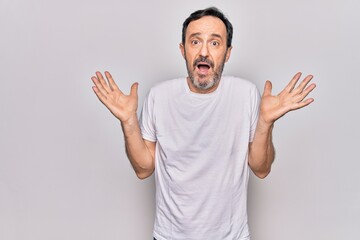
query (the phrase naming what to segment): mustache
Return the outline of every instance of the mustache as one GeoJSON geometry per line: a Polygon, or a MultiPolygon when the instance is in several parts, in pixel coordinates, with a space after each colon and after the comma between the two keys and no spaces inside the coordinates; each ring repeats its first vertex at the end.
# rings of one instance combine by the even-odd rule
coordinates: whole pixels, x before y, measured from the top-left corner
{"type": "Polygon", "coordinates": [[[194,69],[200,62],[205,62],[210,65],[211,68],[214,68],[214,64],[211,60],[206,57],[200,56],[202,57],[197,58],[194,62],[193,65],[194,69]]]}

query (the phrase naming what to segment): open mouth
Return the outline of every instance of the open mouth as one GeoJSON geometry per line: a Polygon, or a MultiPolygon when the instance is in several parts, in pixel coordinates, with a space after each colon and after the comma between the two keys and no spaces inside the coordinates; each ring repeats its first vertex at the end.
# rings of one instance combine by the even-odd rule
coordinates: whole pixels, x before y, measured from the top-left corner
{"type": "Polygon", "coordinates": [[[211,66],[207,63],[205,62],[201,62],[196,65],[196,66],[200,73],[203,74],[207,74],[211,66]]]}

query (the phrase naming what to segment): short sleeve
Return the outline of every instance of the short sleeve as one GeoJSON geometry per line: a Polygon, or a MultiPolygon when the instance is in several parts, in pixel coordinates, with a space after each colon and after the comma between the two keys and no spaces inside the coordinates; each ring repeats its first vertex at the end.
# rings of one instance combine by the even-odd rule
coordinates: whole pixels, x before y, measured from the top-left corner
{"type": "Polygon", "coordinates": [[[150,90],[144,102],[140,116],[139,121],[141,132],[143,139],[154,142],[158,141],[157,140],[156,135],[155,120],[154,115],[155,117],[154,110],[154,101],[153,92],[150,90]]]}
{"type": "Polygon", "coordinates": [[[251,112],[250,117],[250,125],[251,123],[250,130],[250,137],[249,142],[252,142],[254,138],[256,128],[259,116],[259,110],[261,99],[260,93],[259,92],[255,85],[251,92],[250,97],[251,97],[250,104],[251,104],[250,108],[251,112]]]}

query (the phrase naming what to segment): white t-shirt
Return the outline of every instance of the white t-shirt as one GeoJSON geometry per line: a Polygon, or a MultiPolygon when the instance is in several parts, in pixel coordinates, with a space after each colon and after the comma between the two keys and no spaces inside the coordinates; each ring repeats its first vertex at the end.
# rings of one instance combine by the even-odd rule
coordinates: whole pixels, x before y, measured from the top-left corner
{"type": "Polygon", "coordinates": [[[250,240],[247,218],[247,192],[249,173],[248,160],[248,145],[252,140],[256,128],[260,98],[259,93],[255,85],[243,79],[231,77],[222,77],[218,87],[215,91],[209,94],[198,94],[190,91],[185,78],[162,82],[151,89],[144,103],[140,119],[140,125],[143,138],[150,141],[156,142],[155,165],[156,197],[156,214],[153,235],[158,240],[250,240]]]}

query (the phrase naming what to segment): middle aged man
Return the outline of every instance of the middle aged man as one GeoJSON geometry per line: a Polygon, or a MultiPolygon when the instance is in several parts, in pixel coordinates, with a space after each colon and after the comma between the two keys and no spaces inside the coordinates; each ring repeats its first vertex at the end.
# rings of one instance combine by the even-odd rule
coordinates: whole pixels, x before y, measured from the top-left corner
{"type": "Polygon", "coordinates": [[[250,240],[246,209],[249,168],[261,179],[269,174],[274,157],[274,149],[272,141],[272,133],[274,122],[289,111],[301,108],[313,102],[312,98],[304,100],[307,95],[315,88],[315,84],[308,85],[313,76],[308,76],[296,87],[302,73],[297,73],[281,93],[275,96],[271,94],[272,84],[267,80],[261,99],[254,84],[239,78],[222,76],[223,67],[231,55],[232,26],[228,19],[215,7],[193,12],[183,23],[183,37],[180,49],[188,71],[188,77],[162,82],[151,89],[144,103],[140,120],[137,117],[138,98],[137,93],[138,83],[132,85],[130,95],[123,94],[116,85],[109,72],[105,72],[107,83],[99,71],[92,79],[95,85],[93,89],[100,100],[121,123],[128,157],[138,177],[144,180],[155,171],[156,189],[156,215],[153,235],[158,240],[198,240],[202,239],[213,240],[250,240]]]}

